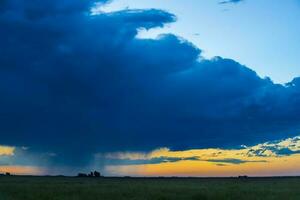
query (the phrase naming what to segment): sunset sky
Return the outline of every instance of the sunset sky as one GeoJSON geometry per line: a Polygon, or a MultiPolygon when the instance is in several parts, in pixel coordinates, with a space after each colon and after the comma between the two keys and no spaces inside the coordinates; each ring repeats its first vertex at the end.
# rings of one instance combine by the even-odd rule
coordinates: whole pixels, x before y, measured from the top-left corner
{"type": "Polygon", "coordinates": [[[240,175],[259,176],[271,176],[300,175],[300,0],[185,0],[42,0],[1,0],[0,8],[0,173],[10,172],[14,174],[49,175],[75,175],[79,172],[98,170],[107,176],[236,176],[240,175]]]}

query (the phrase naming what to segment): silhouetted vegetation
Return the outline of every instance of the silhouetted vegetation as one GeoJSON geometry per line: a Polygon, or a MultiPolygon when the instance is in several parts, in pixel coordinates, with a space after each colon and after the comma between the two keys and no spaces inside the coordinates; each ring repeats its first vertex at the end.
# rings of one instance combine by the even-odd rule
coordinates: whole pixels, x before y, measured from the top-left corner
{"type": "Polygon", "coordinates": [[[88,175],[88,177],[94,177],[94,173],[92,172],[91,171],[88,175]]]}
{"type": "Polygon", "coordinates": [[[101,177],[101,176],[100,172],[96,171],[94,171],[94,176],[97,177],[101,177]]]}
{"type": "Polygon", "coordinates": [[[0,176],[12,176],[11,173],[7,172],[5,174],[1,173],[0,172],[0,176]]]}
{"type": "Polygon", "coordinates": [[[101,177],[101,173],[97,171],[92,172],[92,171],[88,174],[82,173],[78,173],[77,177],[97,177],[97,178],[101,177]]]}

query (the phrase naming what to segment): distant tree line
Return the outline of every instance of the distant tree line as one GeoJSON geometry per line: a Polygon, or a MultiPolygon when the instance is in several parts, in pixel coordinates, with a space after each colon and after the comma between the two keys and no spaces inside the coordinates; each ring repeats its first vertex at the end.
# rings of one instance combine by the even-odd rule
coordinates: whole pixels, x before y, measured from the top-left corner
{"type": "Polygon", "coordinates": [[[11,176],[11,173],[7,172],[4,174],[0,174],[0,176],[11,176]]]}
{"type": "Polygon", "coordinates": [[[101,173],[97,171],[93,171],[95,172],[90,172],[89,174],[83,173],[78,173],[78,175],[76,176],[81,177],[101,177],[101,173]]]}

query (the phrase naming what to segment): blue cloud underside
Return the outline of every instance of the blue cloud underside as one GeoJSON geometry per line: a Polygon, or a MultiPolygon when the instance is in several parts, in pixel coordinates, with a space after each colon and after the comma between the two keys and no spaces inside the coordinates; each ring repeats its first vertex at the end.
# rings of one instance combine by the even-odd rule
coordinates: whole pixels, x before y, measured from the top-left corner
{"type": "Polygon", "coordinates": [[[290,132],[294,134],[299,130],[300,112],[300,85],[298,77],[286,85],[274,84],[269,78],[262,79],[255,72],[233,60],[218,57],[208,60],[201,57],[201,50],[178,36],[167,34],[155,39],[136,39],[139,28],[149,29],[163,26],[176,20],[174,15],[164,11],[155,9],[143,10],[128,10],[91,16],[87,14],[94,1],[66,0],[46,0],[42,2],[31,0],[5,0],[0,3],[0,96],[0,130],[2,143],[9,145],[29,146],[38,151],[48,151],[55,152],[59,155],[54,158],[56,162],[84,164],[94,152],[122,150],[148,150],[161,146],[167,146],[176,149],[192,147],[204,147],[236,145],[247,142],[252,143],[281,138],[283,133],[290,132]]]}

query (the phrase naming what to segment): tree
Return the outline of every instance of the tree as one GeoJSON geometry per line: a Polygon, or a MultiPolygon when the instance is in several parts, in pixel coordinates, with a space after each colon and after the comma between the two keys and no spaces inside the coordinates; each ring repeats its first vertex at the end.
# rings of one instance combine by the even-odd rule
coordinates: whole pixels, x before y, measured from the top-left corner
{"type": "Polygon", "coordinates": [[[94,176],[96,177],[100,177],[101,176],[100,172],[96,171],[94,171],[94,176]]]}
{"type": "Polygon", "coordinates": [[[91,173],[87,176],[91,177],[94,177],[94,173],[93,172],[89,172],[91,173]]]}

